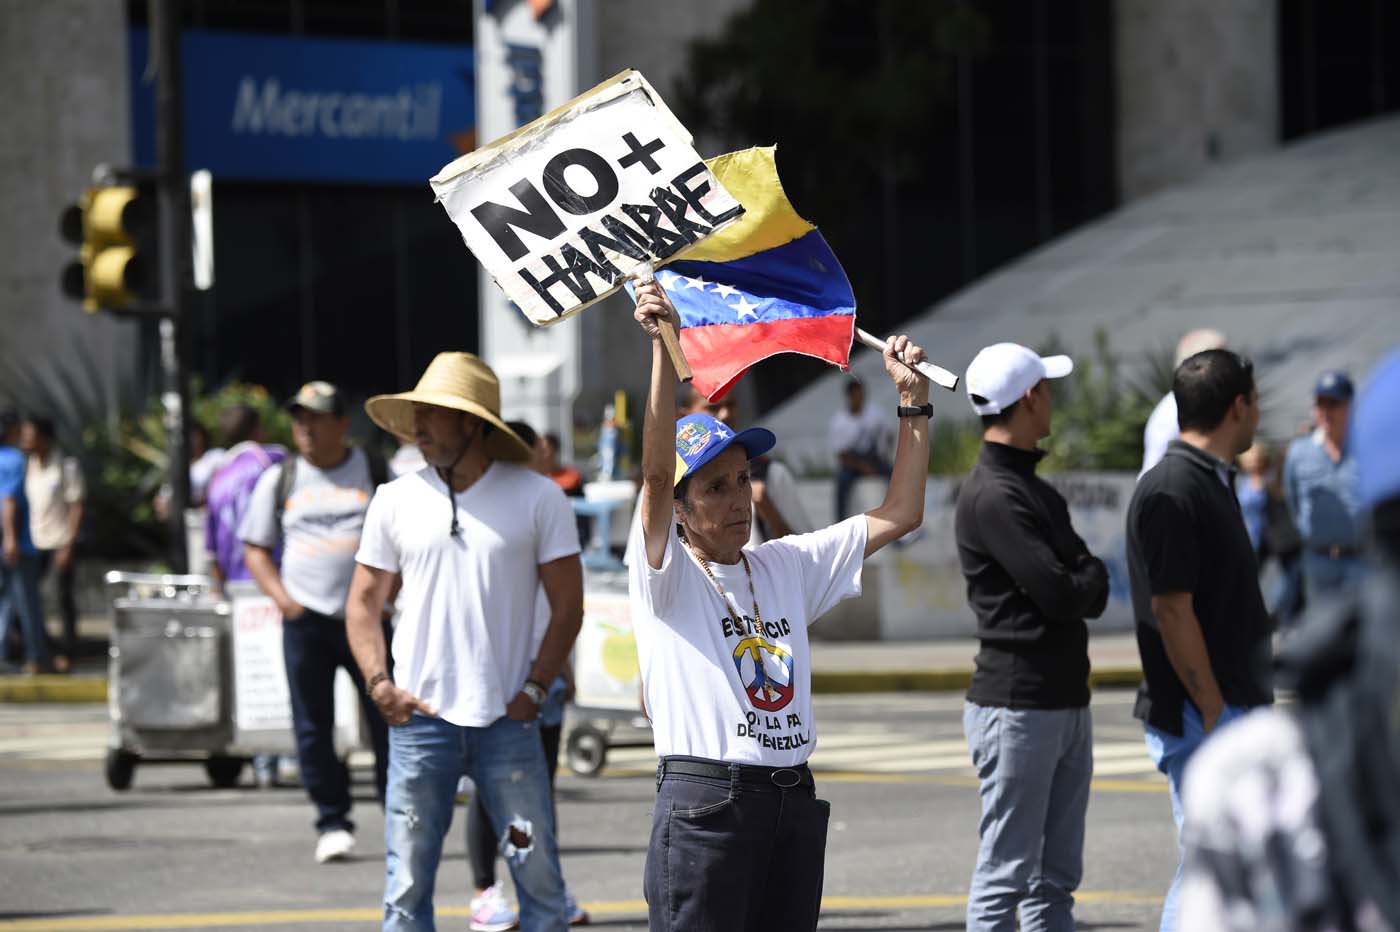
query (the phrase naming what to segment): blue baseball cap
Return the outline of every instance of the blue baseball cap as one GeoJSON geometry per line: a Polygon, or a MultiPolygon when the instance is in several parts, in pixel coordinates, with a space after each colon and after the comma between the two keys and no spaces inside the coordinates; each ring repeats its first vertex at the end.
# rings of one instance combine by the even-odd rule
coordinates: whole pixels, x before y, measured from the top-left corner
{"type": "Polygon", "coordinates": [[[1342,402],[1350,402],[1355,394],[1354,385],[1346,372],[1338,370],[1333,370],[1324,373],[1319,379],[1315,388],[1314,399],[1327,399],[1342,402]]]}
{"type": "Polygon", "coordinates": [[[1394,351],[1379,364],[1361,393],[1353,411],[1347,443],[1356,457],[1360,497],[1364,508],[1374,508],[1386,500],[1400,495],[1400,403],[1400,351],[1394,351]]]}
{"type": "Polygon", "coordinates": [[[750,459],[760,456],[772,449],[776,443],[776,436],[765,428],[750,428],[737,433],[709,414],[695,413],[677,420],[675,441],[676,457],[675,484],[699,470],[735,442],[742,446],[750,459]]]}

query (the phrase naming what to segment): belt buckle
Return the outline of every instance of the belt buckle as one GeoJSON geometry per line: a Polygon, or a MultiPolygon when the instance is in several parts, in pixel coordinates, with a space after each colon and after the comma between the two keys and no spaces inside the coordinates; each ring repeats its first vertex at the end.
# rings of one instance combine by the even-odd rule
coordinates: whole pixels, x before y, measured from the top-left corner
{"type": "Polygon", "coordinates": [[[770,780],[777,786],[784,789],[797,787],[802,783],[802,776],[800,772],[794,769],[788,768],[782,768],[770,772],[770,780]],[[786,779],[791,779],[791,782],[785,782],[786,779]]]}
{"type": "Polygon", "coordinates": [[[1333,545],[1329,547],[1328,554],[1329,558],[1335,561],[1342,558],[1342,547],[1339,545],[1333,545]]]}

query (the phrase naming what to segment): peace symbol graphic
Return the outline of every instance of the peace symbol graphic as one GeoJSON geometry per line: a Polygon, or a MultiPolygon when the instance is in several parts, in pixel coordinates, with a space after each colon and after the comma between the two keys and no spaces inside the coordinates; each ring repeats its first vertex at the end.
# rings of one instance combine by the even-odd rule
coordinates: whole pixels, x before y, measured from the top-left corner
{"type": "Polygon", "coordinates": [[[791,702],[795,693],[793,659],[786,651],[759,636],[743,639],[734,649],[733,658],[748,697],[755,708],[770,712],[780,710],[791,702]],[[753,675],[746,679],[746,659],[751,663],[753,675]]]}

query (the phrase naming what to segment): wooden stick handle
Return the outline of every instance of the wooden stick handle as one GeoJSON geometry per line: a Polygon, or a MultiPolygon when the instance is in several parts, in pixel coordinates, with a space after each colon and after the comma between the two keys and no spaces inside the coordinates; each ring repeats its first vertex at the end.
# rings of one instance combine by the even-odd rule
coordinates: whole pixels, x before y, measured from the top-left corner
{"type": "MultiPolygon", "coordinates": [[[[910,367],[930,381],[950,391],[955,391],[959,382],[958,376],[943,368],[928,362],[920,362],[910,367]]],[[[856,328],[856,334],[861,343],[872,349],[883,352],[887,343],[860,328],[856,328]]]]}
{"type": "MultiPolygon", "coordinates": [[[[679,339],[677,314],[673,311],[666,319],[657,321],[663,344],[669,355],[680,381],[689,383],[693,377],[692,371],[684,355],[679,339]]],[[[632,278],[638,283],[650,281],[654,279],[651,263],[644,263],[633,273],[632,278]]]]}
{"type": "Polygon", "coordinates": [[[670,357],[679,379],[683,382],[691,382],[693,374],[684,354],[679,339],[678,328],[674,313],[664,320],[658,320],[658,324],[663,343],[670,357]]]}

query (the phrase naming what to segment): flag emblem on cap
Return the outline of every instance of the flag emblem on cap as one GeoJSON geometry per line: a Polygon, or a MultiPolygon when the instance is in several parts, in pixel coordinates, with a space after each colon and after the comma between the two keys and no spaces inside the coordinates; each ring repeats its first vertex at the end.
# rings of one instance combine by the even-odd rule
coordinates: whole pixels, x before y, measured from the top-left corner
{"type": "Polygon", "coordinates": [[[712,437],[712,433],[706,425],[693,422],[685,425],[676,438],[677,452],[687,459],[691,459],[705,449],[712,437]]]}

